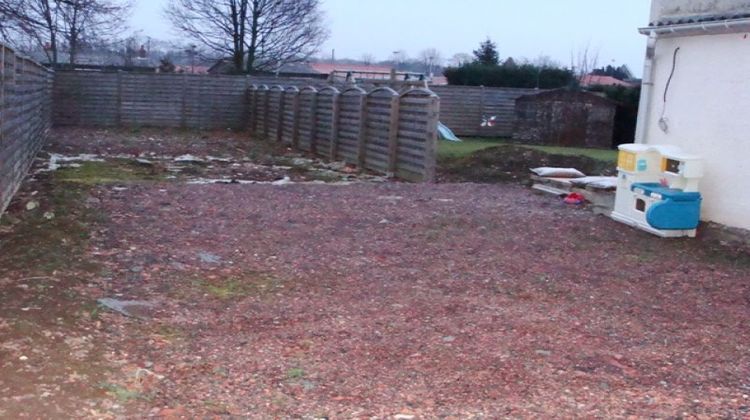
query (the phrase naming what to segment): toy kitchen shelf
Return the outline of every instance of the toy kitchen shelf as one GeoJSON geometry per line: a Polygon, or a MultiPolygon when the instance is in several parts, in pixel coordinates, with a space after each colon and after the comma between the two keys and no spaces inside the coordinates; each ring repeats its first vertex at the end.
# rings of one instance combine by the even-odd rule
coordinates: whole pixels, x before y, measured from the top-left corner
{"type": "Polygon", "coordinates": [[[700,209],[702,197],[698,189],[699,183],[704,173],[703,159],[697,156],[688,154],[678,147],[672,146],[633,144],[627,144],[619,146],[618,171],[618,182],[613,219],[662,237],[695,237],[700,220],[700,209]]]}

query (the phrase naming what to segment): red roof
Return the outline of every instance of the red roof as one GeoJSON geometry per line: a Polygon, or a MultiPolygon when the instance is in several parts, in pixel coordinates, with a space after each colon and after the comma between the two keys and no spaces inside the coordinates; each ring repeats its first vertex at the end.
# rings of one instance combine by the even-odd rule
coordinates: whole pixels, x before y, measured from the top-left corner
{"type": "Polygon", "coordinates": [[[599,85],[602,86],[618,86],[631,87],[635,86],[631,83],[620,80],[610,76],[603,76],[590,74],[582,77],[581,84],[582,86],[587,87],[599,85]]]}

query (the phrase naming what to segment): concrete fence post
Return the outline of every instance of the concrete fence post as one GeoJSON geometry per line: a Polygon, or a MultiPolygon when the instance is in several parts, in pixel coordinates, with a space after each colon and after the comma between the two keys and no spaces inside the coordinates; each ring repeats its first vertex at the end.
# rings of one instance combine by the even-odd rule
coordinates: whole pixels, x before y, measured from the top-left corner
{"type": "Polygon", "coordinates": [[[279,104],[277,120],[276,135],[277,138],[274,140],[277,142],[283,142],[283,126],[284,122],[285,102],[285,92],[282,88],[279,93],[279,104]]]}
{"type": "Polygon", "coordinates": [[[299,148],[300,117],[300,91],[295,91],[297,92],[292,92],[293,96],[293,109],[292,113],[293,117],[292,128],[292,144],[294,148],[299,148]]]}
{"type": "Polygon", "coordinates": [[[390,100],[390,118],[389,127],[388,150],[388,164],[387,175],[390,177],[394,177],[397,169],[398,137],[400,113],[400,97],[395,93],[390,100]]]}
{"type": "Polygon", "coordinates": [[[318,100],[317,91],[313,90],[311,95],[310,114],[310,122],[309,137],[310,150],[312,154],[317,154],[317,137],[318,115],[317,117],[318,109],[318,100]]]}
{"type": "Polygon", "coordinates": [[[366,147],[368,140],[368,96],[362,92],[360,95],[360,107],[359,112],[360,116],[359,135],[357,147],[357,164],[360,170],[364,170],[366,158],[366,147]]]}

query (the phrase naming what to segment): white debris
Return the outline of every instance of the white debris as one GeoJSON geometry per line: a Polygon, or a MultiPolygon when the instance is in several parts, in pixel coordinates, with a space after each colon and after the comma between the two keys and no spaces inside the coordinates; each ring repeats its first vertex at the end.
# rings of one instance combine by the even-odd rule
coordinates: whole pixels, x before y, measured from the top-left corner
{"type": "Polygon", "coordinates": [[[403,199],[403,197],[401,196],[396,196],[390,195],[392,196],[379,196],[378,199],[379,200],[394,201],[398,201],[403,199]]]}
{"type": "Polygon", "coordinates": [[[287,176],[286,175],[283,179],[272,182],[271,185],[280,186],[286,185],[291,183],[291,178],[287,176]]]}
{"type": "Polygon", "coordinates": [[[198,178],[187,181],[187,184],[192,185],[230,184],[247,185],[272,185],[276,186],[291,185],[317,185],[340,186],[345,186],[354,184],[355,182],[348,181],[332,182],[328,182],[317,180],[311,181],[295,182],[287,177],[283,179],[271,182],[267,181],[244,180],[228,178],[220,178],[216,179],[204,178],[198,178]]]}
{"type": "Polygon", "coordinates": [[[47,169],[40,170],[39,172],[50,172],[55,171],[63,167],[80,167],[80,165],[72,162],[104,162],[104,159],[95,154],[83,154],[72,156],[68,156],[51,153],[47,169]]]}
{"type": "Polygon", "coordinates": [[[263,182],[248,180],[241,180],[229,178],[212,179],[204,178],[199,178],[193,180],[187,181],[187,184],[196,185],[222,184],[239,184],[246,185],[255,184],[259,184],[263,182]]]}
{"type": "Polygon", "coordinates": [[[173,160],[176,162],[185,163],[197,163],[204,162],[204,160],[200,158],[190,154],[186,154],[174,158],[173,160]]]}

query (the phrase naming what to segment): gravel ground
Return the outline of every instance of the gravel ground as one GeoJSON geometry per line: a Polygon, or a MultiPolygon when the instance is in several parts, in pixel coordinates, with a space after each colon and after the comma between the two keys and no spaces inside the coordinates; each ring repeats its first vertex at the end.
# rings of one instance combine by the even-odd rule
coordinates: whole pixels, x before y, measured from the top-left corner
{"type": "MultiPolygon", "coordinates": [[[[153,388],[155,406],[183,407],[190,414],[361,417],[401,414],[460,418],[490,416],[624,416],[744,416],[748,410],[748,265],[697,248],[689,241],[663,241],[515,187],[464,185],[363,185],[346,187],[311,186],[227,186],[139,188],[122,192],[100,191],[101,206],[112,219],[97,241],[115,280],[102,287],[130,298],[163,302],[163,308],[152,321],[186,333],[181,339],[162,345],[140,342],[125,334],[121,345],[153,365],[166,378],[153,388]],[[123,281],[134,266],[142,267],[142,282],[123,281]],[[201,263],[200,254],[217,256],[215,264],[201,263]],[[227,293],[209,293],[212,286],[227,293]]],[[[132,322],[116,317],[108,325],[126,333],[132,322]]]]}
{"type": "MultiPolygon", "coordinates": [[[[59,281],[57,289],[7,288],[29,280],[50,256],[33,255],[34,265],[18,263],[24,242],[45,223],[16,224],[0,232],[0,278],[4,282],[0,338],[16,347],[0,346],[1,415],[39,417],[74,409],[78,417],[194,417],[233,416],[257,418],[426,418],[570,417],[743,418],[750,414],[750,306],[750,262],[746,256],[730,256],[691,240],[661,240],[515,185],[360,183],[352,185],[196,185],[160,181],[97,185],[86,190],[83,209],[71,211],[73,220],[87,219],[86,240],[62,256],[71,260],[56,267],[47,275],[59,281]],[[154,305],[129,318],[101,308],[90,309],[69,324],[42,324],[41,328],[63,336],[68,349],[90,349],[75,358],[101,370],[66,378],[78,388],[49,391],[58,408],[38,403],[40,390],[61,382],[64,375],[43,375],[52,363],[71,363],[67,355],[53,356],[55,342],[23,336],[13,325],[38,313],[23,310],[31,293],[49,294],[67,284],[71,300],[90,302],[100,298],[147,301],[154,305]],[[45,364],[29,367],[34,358],[46,358],[45,364]]],[[[22,203],[43,187],[27,186],[9,215],[20,218],[22,203]]],[[[40,213],[55,204],[41,199],[40,213]]]]}

